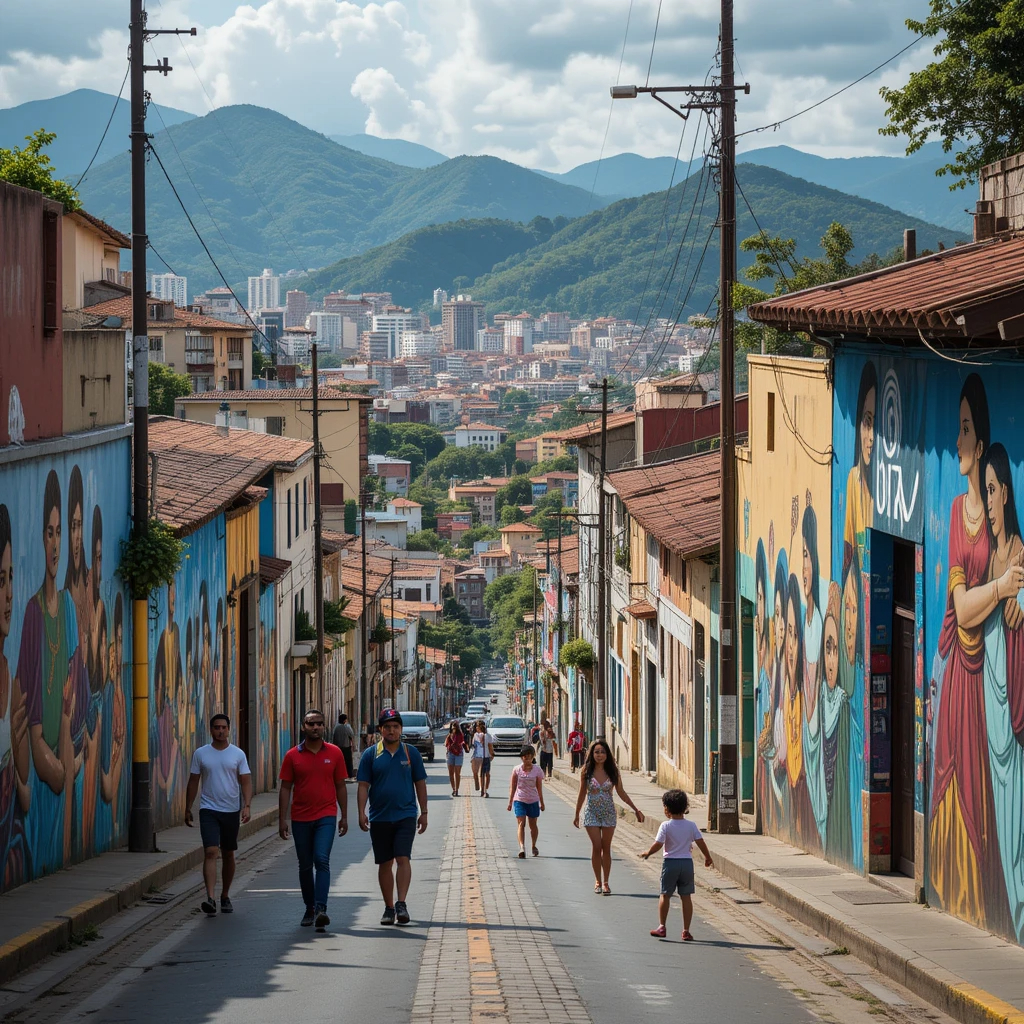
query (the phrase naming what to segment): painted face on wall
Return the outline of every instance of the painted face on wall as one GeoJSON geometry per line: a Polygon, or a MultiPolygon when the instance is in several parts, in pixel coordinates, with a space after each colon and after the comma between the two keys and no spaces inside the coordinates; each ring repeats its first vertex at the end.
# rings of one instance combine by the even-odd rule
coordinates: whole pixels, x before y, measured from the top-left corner
{"type": "Polygon", "coordinates": [[[982,446],[977,436],[972,413],[966,398],[960,402],[959,430],[957,440],[957,450],[959,461],[959,471],[962,476],[967,476],[971,473],[982,454],[982,446]]]}
{"type": "Polygon", "coordinates": [[[802,549],[802,587],[805,598],[810,605],[811,600],[813,581],[813,571],[811,557],[806,543],[804,543],[802,549]]]}
{"type": "Polygon", "coordinates": [[[785,655],[786,661],[787,677],[793,690],[796,690],[799,674],[798,656],[799,652],[799,640],[798,636],[800,608],[791,600],[788,604],[788,612],[786,623],[785,655]]]}
{"type": "Polygon", "coordinates": [[[757,587],[757,591],[755,613],[755,632],[757,637],[761,637],[763,630],[766,611],[766,600],[763,586],[759,583],[757,587]]]}
{"type": "Polygon", "coordinates": [[[856,642],[858,610],[856,588],[853,573],[848,574],[843,598],[844,604],[844,642],[847,659],[852,665],[856,659],[856,642]]]}
{"type": "Polygon", "coordinates": [[[52,580],[56,580],[60,557],[61,535],[61,520],[60,513],[57,508],[53,508],[45,525],[43,538],[47,576],[52,580]]]}
{"type": "Polygon", "coordinates": [[[776,593],[775,597],[773,627],[775,634],[775,641],[776,655],[780,660],[783,656],[783,649],[786,636],[786,627],[785,614],[782,597],[780,593],[776,593]]]}
{"type": "Polygon", "coordinates": [[[92,578],[94,582],[102,579],[102,540],[98,538],[94,541],[93,548],[92,571],[92,578]]]}
{"type": "Polygon", "coordinates": [[[176,586],[173,577],[168,585],[168,620],[174,619],[176,598],[176,586]]]}
{"type": "Polygon", "coordinates": [[[76,572],[80,569],[82,561],[83,523],[83,516],[81,504],[76,504],[71,514],[70,529],[70,555],[73,566],[76,572]]]}
{"type": "Polygon", "coordinates": [[[1005,526],[1005,507],[1007,499],[1007,487],[998,480],[994,467],[990,465],[986,468],[985,491],[985,496],[988,518],[993,535],[997,538],[1002,536],[1005,526]]]}
{"type": "Polygon", "coordinates": [[[10,633],[13,602],[13,561],[12,546],[9,542],[0,554],[0,645],[10,633]]]}
{"type": "Polygon", "coordinates": [[[823,625],[823,643],[825,676],[827,684],[830,690],[834,690],[838,680],[839,658],[839,634],[838,625],[833,615],[829,615],[825,619],[823,625]]]}
{"type": "Polygon", "coordinates": [[[871,388],[865,396],[865,400],[861,410],[859,423],[861,452],[863,467],[869,470],[872,458],[875,435],[874,428],[875,414],[876,388],[871,388]]]}

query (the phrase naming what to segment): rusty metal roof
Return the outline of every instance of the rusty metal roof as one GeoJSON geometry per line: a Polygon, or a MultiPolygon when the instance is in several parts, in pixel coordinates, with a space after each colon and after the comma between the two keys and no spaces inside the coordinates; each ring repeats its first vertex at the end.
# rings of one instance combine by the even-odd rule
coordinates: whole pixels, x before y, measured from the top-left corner
{"type": "Polygon", "coordinates": [[[261,584],[265,585],[274,583],[283,578],[292,565],[290,560],[264,555],[260,555],[259,574],[261,584]]]}
{"type": "Polygon", "coordinates": [[[957,247],[863,275],[766,300],[747,307],[751,319],[784,330],[805,330],[826,334],[840,332],[917,339],[921,335],[950,340],[987,336],[1008,341],[1024,337],[1024,327],[999,328],[1002,322],[1024,317],[1024,236],[1006,236],[957,247]]]}
{"type": "Polygon", "coordinates": [[[619,495],[633,519],[664,546],[684,558],[693,558],[717,550],[720,539],[720,452],[714,451],[648,466],[608,473],[608,479],[619,495]]]}
{"type": "Polygon", "coordinates": [[[635,618],[642,620],[653,619],[657,618],[657,611],[651,603],[645,600],[638,600],[626,606],[625,612],[635,618]]]}

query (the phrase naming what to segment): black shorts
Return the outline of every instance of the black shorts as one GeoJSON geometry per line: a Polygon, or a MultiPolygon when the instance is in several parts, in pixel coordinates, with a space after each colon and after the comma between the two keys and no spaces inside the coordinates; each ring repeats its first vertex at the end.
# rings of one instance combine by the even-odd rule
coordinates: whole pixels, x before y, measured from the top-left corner
{"type": "Polygon", "coordinates": [[[203,848],[218,847],[223,851],[235,851],[238,847],[238,836],[240,824],[240,811],[222,812],[207,809],[200,809],[199,819],[201,839],[203,848]]]}
{"type": "Polygon", "coordinates": [[[375,864],[383,864],[399,857],[410,858],[416,830],[417,820],[414,816],[396,821],[379,821],[370,823],[370,834],[375,864]]]}

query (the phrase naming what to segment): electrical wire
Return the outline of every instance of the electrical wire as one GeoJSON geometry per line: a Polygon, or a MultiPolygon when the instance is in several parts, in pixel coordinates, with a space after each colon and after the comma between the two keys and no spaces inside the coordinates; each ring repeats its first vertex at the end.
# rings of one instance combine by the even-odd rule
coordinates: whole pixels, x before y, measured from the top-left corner
{"type": "Polygon", "coordinates": [[[645,86],[649,86],[649,82],[652,68],[655,49],[660,21],[660,17],[662,9],[662,0],[659,0],[657,10],[654,30],[645,86]]]}
{"type": "Polygon", "coordinates": [[[147,248],[151,250],[172,275],[178,276],[170,264],[166,261],[148,238],[147,239],[147,248]]]}
{"type": "Polygon", "coordinates": [[[148,147],[149,151],[153,154],[189,224],[225,287],[233,297],[253,328],[266,342],[268,352],[273,352],[273,345],[261,327],[254,321],[246,308],[240,301],[224,275],[184,204],[157,151],[150,140],[148,147]]]}
{"type": "Polygon", "coordinates": [[[127,68],[118,93],[100,139],[92,156],[87,166],[73,186],[71,187],[76,190],[87,175],[100,151],[118,107],[131,69],[131,63],[129,59],[127,68]]]}

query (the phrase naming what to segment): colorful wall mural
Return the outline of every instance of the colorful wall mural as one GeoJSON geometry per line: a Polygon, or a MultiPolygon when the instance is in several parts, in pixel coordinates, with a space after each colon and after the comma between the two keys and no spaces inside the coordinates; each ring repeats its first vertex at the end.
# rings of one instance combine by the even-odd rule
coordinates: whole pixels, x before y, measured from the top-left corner
{"type": "Polygon", "coordinates": [[[62,454],[5,465],[0,496],[0,892],[120,844],[127,832],[131,744],[128,708],[130,680],[125,661],[131,644],[128,598],[115,574],[120,544],[129,530],[130,440],[123,439],[62,454]]]}
{"type": "Polygon", "coordinates": [[[275,786],[281,753],[278,745],[277,728],[277,711],[281,697],[278,690],[276,603],[276,588],[272,586],[261,587],[259,602],[260,635],[259,648],[259,681],[257,710],[258,718],[258,756],[254,770],[256,774],[255,784],[260,791],[270,790],[275,786]]]}

